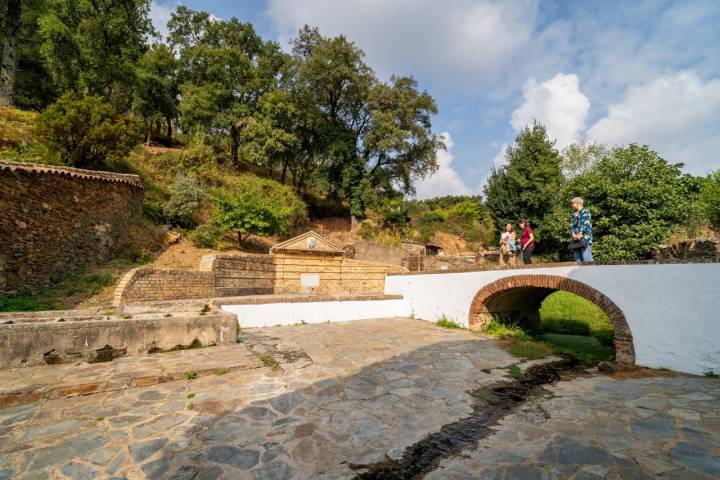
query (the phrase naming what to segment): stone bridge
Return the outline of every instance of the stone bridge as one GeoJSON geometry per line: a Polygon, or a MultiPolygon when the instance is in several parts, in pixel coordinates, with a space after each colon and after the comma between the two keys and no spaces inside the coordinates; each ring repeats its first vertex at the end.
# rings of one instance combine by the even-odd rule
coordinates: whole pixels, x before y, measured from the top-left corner
{"type": "Polygon", "coordinates": [[[720,263],[626,263],[586,265],[561,264],[530,268],[426,274],[397,274],[386,276],[385,295],[402,295],[408,315],[431,321],[444,317],[474,330],[481,330],[492,317],[521,322],[537,322],[542,301],[553,292],[560,290],[572,292],[593,302],[607,314],[615,326],[615,344],[618,361],[699,374],[709,370],[720,371],[720,263]]]}

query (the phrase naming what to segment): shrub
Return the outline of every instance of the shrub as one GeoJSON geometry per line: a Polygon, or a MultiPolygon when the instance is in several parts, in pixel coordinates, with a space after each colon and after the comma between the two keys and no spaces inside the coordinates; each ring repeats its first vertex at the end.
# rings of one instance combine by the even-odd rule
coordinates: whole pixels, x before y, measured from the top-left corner
{"type": "Polygon", "coordinates": [[[214,199],[214,219],[222,228],[238,233],[238,244],[251,234],[264,235],[280,235],[288,233],[294,225],[307,219],[307,211],[306,206],[290,188],[275,181],[250,175],[245,175],[232,182],[230,187],[217,192],[214,199]]]}
{"type": "Polygon", "coordinates": [[[373,221],[369,220],[363,220],[359,226],[359,233],[362,238],[369,241],[374,239],[374,238],[378,233],[378,229],[376,225],[373,221]]]}
{"type": "Polygon", "coordinates": [[[165,218],[170,225],[186,228],[194,225],[194,216],[199,209],[205,197],[205,189],[195,176],[181,175],[175,179],[172,185],[172,193],[170,199],[165,204],[163,208],[165,218]]]}
{"type": "Polygon", "coordinates": [[[717,170],[709,175],[703,185],[700,200],[700,204],[704,215],[715,230],[720,232],[720,170],[717,170]]]}
{"type": "Polygon", "coordinates": [[[55,104],[49,106],[38,118],[36,133],[50,148],[58,153],[64,164],[80,168],[93,169],[107,169],[109,161],[124,157],[132,147],[141,141],[143,136],[141,122],[115,115],[112,106],[104,102],[102,98],[97,96],[88,96],[80,98],[70,93],[60,98],[55,104]]]}
{"type": "Polygon", "coordinates": [[[189,233],[189,237],[194,246],[201,248],[217,248],[218,245],[223,236],[224,232],[222,229],[214,225],[208,224],[201,224],[196,229],[189,233]]]}

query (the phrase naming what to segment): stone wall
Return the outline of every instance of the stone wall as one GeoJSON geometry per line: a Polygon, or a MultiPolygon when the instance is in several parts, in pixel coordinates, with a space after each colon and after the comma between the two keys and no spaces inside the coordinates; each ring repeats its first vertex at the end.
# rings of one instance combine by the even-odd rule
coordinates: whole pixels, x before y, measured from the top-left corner
{"type": "Polygon", "coordinates": [[[271,294],[332,294],[383,293],[385,274],[406,272],[402,267],[344,258],[340,255],[332,255],[284,252],[271,255],[210,255],[203,257],[198,270],[183,270],[140,268],[127,273],[115,289],[114,306],[168,300],[271,294]],[[304,274],[317,282],[316,286],[305,285],[302,281],[304,274]]]}
{"type": "Polygon", "coordinates": [[[398,248],[383,244],[365,241],[357,241],[353,246],[354,250],[354,254],[353,258],[357,260],[361,260],[377,262],[393,265],[401,265],[403,260],[403,249],[398,248]]]}
{"type": "Polygon", "coordinates": [[[268,255],[212,255],[203,259],[204,264],[200,268],[207,268],[215,274],[215,296],[237,296],[274,293],[276,278],[275,266],[272,257],[268,255]]]}
{"type": "Polygon", "coordinates": [[[46,287],[65,277],[74,270],[88,264],[113,258],[118,254],[124,232],[139,219],[142,205],[143,187],[138,176],[41,165],[0,162],[0,285],[0,292],[14,293],[46,287]]]}

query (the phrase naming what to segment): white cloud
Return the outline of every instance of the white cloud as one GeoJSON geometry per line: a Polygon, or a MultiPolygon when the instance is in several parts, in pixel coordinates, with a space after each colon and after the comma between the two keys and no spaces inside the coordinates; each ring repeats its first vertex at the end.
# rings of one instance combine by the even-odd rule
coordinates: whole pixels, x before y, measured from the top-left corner
{"type": "Polygon", "coordinates": [[[500,1],[496,0],[456,0],[452,2],[440,2],[433,0],[346,0],[339,2],[332,0],[269,0],[266,12],[282,42],[286,43],[305,24],[317,26],[324,35],[345,35],[365,51],[372,66],[383,76],[394,74],[411,74],[431,79],[441,86],[452,87],[459,85],[478,88],[500,78],[513,64],[513,59],[531,39],[537,15],[537,0],[500,1]]]}
{"type": "Polygon", "coordinates": [[[472,193],[451,165],[454,159],[452,152],[454,143],[448,131],[441,134],[445,143],[446,149],[438,149],[437,156],[438,170],[432,175],[416,183],[416,198],[421,200],[424,199],[448,195],[470,195],[472,193]]]}
{"type": "Polygon", "coordinates": [[[150,18],[154,27],[164,40],[168,35],[167,22],[171,19],[171,14],[175,9],[175,2],[160,2],[157,0],[152,0],[150,8],[150,18]]]}
{"type": "Polygon", "coordinates": [[[581,140],[581,133],[585,127],[585,123],[590,107],[590,101],[580,90],[578,77],[574,74],[564,74],[560,73],[541,83],[532,78],[528,80],[523,88],[523,104],[512,113],[510,123],[515,130],[519,131],[536,120],[541,123],[547,128],[548,135],[552,140],[557,140],[556,147],[562,148],[570,144],[581,140]]]}
{"type": "Polygon", "coordinates": [[[713,169],[720,168],[720,123],[717,116],[720,111],[720,78],[702,82],[694,72],[687,71],[666,75],[646,83],[628,88],[621,102],[610,105],[607,115],[596,122],[587,132],[587,140],[614,145],[633,143],[646,144],[670,162],[684,162],[688,171],[697,174],[704,174],[713,169]]]}
{"type": "MultiPolygon", "coordinates": [[[[494,167],[497,171],[508,163],[506,156],[506,152],[508,147],[508,143],[503,143],[500,147],[498,152],[492,161],[492,168],[488,170],[488,171],[482,179],[477,190],[482,193],[484,188],[487,183],[494,167]]],[[[496,144],[493,146],[497,146],[496,144]]]]}

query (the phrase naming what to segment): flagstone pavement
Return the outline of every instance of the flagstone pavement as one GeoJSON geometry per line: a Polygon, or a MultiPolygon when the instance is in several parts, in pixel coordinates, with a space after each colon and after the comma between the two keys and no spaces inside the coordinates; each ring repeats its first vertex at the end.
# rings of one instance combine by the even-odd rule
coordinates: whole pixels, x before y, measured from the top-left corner
{"type": "MultiPolygon", "coordinates": [[[[177,357],[149,356],[153,361],[129,360],[113,365],[73,368],[90,373],[83,381],[119,375],[119,369],[129,378],[141,374],[165,379],[144,387],[132,382],[115,382],[116,388],[68,398],[44,399],[0,409],[0,479],[93,478],[253,479],[350,479],[359,473],[350,466],[400,458],[405,448],[471,413],[474,389],[510,380],[506,366],[520,361],[499,348],[495,340],[468,332],[443,329],[415,319],[380,319],[351,322],[243,330],[238,345],[223,348],[214,359],[213,348],[176,353],[177,357]],[[161,377],[152,364],[175,364],[173,376],[161,377]]],[[[426,479],[703,479],[720,478],[720,380],[682,375],[621,379],[594,373],[545,387],[545,393],[529,400],[494,427],[494,432],[460,455],[445,457],[426,479]]],[[[63,373],[66,383],[74,376],[72,366],[47,366],[63,373]]]]}

